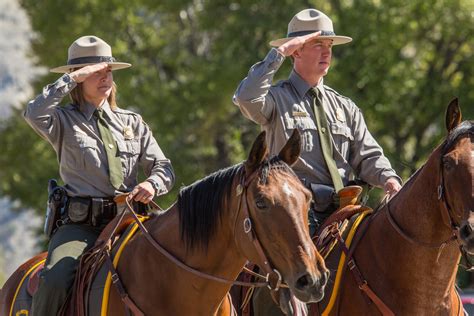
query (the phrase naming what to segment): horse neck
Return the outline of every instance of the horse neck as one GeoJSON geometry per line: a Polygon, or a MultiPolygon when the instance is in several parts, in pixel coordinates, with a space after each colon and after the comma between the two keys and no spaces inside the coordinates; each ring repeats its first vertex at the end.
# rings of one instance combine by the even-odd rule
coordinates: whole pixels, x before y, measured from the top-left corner
{"type": "MultiPolygon", "coordinates": [[[[179,226],[179,211],[177,205],[173,205],[167,212],[167,216],[163,219],[157,218],[154,223],[150,225],[150,232],[153,237],[161,243],[170,244],[166,249],[173,249],[173,255],[190,267],[194,267],[201,272],[229,280],[235,280],[245,264],[246,258],[239,251],[236,245],[233,233],[233,218],[235,214],[230,210],[236,210],[237,206],[231,203],[228,210],[225,210],[222,214],[222,220],[214,235],[210,238],[207,251],[198,247],[194,249],[186,249],[186,246],[180,235],[179,226]]],[[[212,283],[218,285],[222,289],[224,294],[230,289],[230,285],[220,283],[204,278],[199,278],[199,282],[204,283],[212,283]]],[[[212,288],[207,285],[207,289],[212,288]]],[[[200,295],[205,295],[202,291],[200,295]]]]}
{"type": "Polygon", "coordinates": [[[393,234],[399,236],[398,241],[403,240],[403,246],[392,247],[394,252],[399,252],[400,257],[405,258],[409,255],[412,262],[420,269],[426,268],[436,272],[438,277],[452,279],[459,259],[458,245],[452,241],[444,245],[441,244],[451,238],[453,231],[443,219],[442,212],[447,212],[442,203],[438,198],[438,186],[440,182],[440,171],[439,148],[437,148],[425,165],[402,189],[385,208],[386,213],[390,207],[390,212],[395,221],[399,226],[411,239],[427,244],[440,245],[440,248],[432,248],[410,242],[406,238],[402,238],[392,227],[383,229],[385,234],[389,231],[393,234]]]}

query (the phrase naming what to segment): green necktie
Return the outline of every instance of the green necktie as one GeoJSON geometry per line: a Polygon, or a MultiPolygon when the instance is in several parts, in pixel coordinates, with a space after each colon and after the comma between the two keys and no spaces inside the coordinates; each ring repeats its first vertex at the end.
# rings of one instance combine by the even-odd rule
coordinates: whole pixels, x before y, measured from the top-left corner
{"type": "Polygon", "coordinates": [[[101,109],[97,109],[95,113],[97,118],[97,123],[98,127],[105,149],[107,155],[107,159],[109,168],[109,177],[110,181],[114,188],[119,189],[123,182],[124,178],[120,157],[118,157],[118,151],[116,142],[114,138],[107,122],[104,117],[104,111],[101,109]]]}
{"type": "Polygon", "coordinates": [[[331,176],[334,187],[337,192],[344,187],[342,180],[337,168],[335,161],[333,157],[333,144],[331,140],[331,135],[328,126],[327,118],[322,104],[323,102],[323,98],[320,92],[315,88],[311,89],[313,97],[313,105],[319,137],[323,156],[331,176]]]}

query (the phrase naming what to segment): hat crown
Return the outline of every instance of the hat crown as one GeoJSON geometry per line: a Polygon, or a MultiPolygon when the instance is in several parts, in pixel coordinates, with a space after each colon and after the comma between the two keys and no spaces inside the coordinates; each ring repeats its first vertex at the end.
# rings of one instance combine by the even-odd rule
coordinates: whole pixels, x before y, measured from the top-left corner
{"type": "Polygon", "coordinates": [[[112,53],[111,46],[109,45],[103,40],[95,36],[89,35],[87,36],[83,36],[78,39],[72,43],[68,50],[68,61],[78,58],[98,56],[104,56],[111,57],[112,53]]]}
{"type": "Polygon", "coordinates": [[[320,11],[315,9],[306,9],[297,13],[292,19],[288,25],[288,35],[298,32],[312,31],[310,32],[322,31],[334,33],[333,24],[331,20],[327,15],[320,11]]]}

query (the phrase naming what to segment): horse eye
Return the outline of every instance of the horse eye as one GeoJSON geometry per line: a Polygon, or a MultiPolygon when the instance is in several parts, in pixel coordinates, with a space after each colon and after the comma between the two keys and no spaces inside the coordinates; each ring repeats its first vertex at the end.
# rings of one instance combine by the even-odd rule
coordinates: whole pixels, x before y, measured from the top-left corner
{"type": "Polygon", "coordinates": [[[450,159],[446,157],[443,160],[443,165],[444,169],[448,171],[452,169],[453,165],[453,161],[450,159]]]}
{"type": "Polygon", "coordinates": [[[255,203],[257,207],[257,208],[262,209],[266,209],[267,207],[267,206],[263,198],[262,197],[258,197],[255,202],[255,203]]]}

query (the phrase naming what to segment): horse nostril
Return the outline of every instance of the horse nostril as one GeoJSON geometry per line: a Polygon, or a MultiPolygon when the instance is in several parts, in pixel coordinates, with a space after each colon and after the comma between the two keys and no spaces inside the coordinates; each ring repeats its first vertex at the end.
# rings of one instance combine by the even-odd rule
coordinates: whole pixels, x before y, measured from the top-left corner
{"type": "Polygon", "coordinates": [[[309,274],[305,274],[297,280],[296,284],[296,288],[300,290],[304,290],[315,285],[315,281],[309,274]]]}
{"type": "Polygon", "coordinates": [[[324,285],[325,285],[329,279],[330,275],[330,274],[329,270],[326,270],[324,274],[324,282],[321,283],[324,285]]]}

